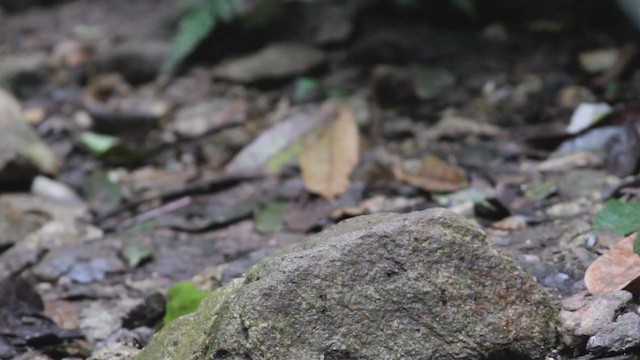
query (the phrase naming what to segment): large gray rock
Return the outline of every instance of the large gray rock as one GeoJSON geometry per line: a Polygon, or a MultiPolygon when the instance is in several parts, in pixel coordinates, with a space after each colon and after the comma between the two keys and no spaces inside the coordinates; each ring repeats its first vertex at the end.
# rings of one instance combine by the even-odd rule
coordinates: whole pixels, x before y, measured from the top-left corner
{"type": "Polygon", "coordinates": [[[403,215],[379,214],[351,219],[317,235],[309,241],[259,263],[242,278],[229,283],[203,302],[197,312],[174,321],[154,337],[138,358],[143,359],[297,359],[542,359],[555,344],[555,312],[546,294],[512,259],[492,246],[485,236],[473,223],[447,210],[432,209],[403,215]]]}

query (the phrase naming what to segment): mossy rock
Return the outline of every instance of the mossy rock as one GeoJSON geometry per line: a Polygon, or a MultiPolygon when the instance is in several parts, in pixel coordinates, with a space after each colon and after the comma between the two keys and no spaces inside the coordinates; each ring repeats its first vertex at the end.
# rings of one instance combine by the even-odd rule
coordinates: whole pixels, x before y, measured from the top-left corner
{"type": "Polygon", "coordinates": [[[282,253],[264,260],[247,273],[244,278],[233,281],[202,302],[197,312],[176,320],[155,336],[138,358],[142,360],[168,359],[181,360],[212,359],[465,359],[542,359],[556,343],[556,312],[544,290],[507,255],[495,248],[477,226],[463,217],[440,208],[407,214],[383,214],[364,216],[345,221],[282,253]]]}

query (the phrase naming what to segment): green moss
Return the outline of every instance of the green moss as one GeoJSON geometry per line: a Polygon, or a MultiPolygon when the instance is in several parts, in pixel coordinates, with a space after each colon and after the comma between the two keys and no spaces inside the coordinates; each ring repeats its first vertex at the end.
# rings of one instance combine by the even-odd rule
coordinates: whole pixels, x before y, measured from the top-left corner
{"type": "Polygon", "coordinates": [[[168,296],[169,300],[166,307],[166,311],[164,319],[165,324],[171,323],[172,321],[181,316],[194,312],[202,301],[211,294],[211,291],[205,291],[199,290],[192,282],[187,281],[174,284],[168,291],[168,296]]]}

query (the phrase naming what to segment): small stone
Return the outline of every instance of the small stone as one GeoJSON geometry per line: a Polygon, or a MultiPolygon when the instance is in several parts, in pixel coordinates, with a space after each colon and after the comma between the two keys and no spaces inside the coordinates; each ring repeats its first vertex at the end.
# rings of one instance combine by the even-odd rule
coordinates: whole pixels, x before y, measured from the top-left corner
{"type": "Polygon", "coordinates": [[[125,265],[119,257],[116,249],[102,243],[92,243],[79,245],[65,246],[55,249],[46,254],[37,266],[33,270],[34,274],[42,280],[49,281],[54,281],[63,276],[77,283],[88,283],[105,280],[108,274],[121,272],[125,269],[125,265]]]}
{"type": "Polygon", "coordinates": [[[616,316],[622,309],[628,305],[632,298],[632,294],[623,290],[614,292],[596,295],[592,295],[585,291],[577,294],[567,299],[562,302],[562,309],[558,316],[561,335],[564,342],[571,347],[582,347],[589,338],[608,325],[613,323],[616,316]]]}
{"type": "Polygon", "coordinates": [[[626,313],[618,317],[615,323],[611,323],[605,326],[587,341],[587,349],[590,353],[599,354],[608,353],[612,354],[630,351],[640,347],[640,316],[634,313],[626,313]]]}

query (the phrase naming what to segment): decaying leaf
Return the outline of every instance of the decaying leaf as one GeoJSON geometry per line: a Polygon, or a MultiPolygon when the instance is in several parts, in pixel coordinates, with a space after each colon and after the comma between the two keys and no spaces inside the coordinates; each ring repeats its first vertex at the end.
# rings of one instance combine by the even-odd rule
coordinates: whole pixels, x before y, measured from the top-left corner
{"type": "Polygon", "coordinates": [[[588,290],[593,294],[598,294],[611,292],[627,288],[630,291],[637,295],[640,288],[640,256],[634,250],[634,242],[637,235],[633,233],[612,246],[609,250],[593,262],[586,271],[584,279],[588,290]]]}
{"type": "Polygon", "coordinates": [[[310,191],[319,194],[328,199],[333,200],[347,189],[350,183],[350,175],[359,158],[359,136],[357,123],[353,113],[346,105],[339,108],[337,117],[333,123],[321,131],[315,143],[304,149],[300,157],[300,166],[305,187],[310,191]]]}
{"type": "Polygon", "coordinates": [[[228,174],[248,174],[265,172],[269,172],[274,165],[270,163],[275,157],[284,152],[298,140],[310,131],[326,121],[335,118],[336,108],[332,103],[319,108],[315,108],[311,111],[298,113],[271,128],[263,133],[236,155],[226,167],[225,170],[228,174]]]}
{"type": "Polygon", "coordinates": [[[395,163],[392,169],[395,179],[429,192],[446,192],[455,191],[466,187],[468,183],[464,172],[460,169],[433,155],[426,155],[423,159],[417,171],[412,171],[398,162],[395,163]]]}

